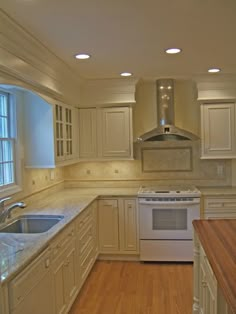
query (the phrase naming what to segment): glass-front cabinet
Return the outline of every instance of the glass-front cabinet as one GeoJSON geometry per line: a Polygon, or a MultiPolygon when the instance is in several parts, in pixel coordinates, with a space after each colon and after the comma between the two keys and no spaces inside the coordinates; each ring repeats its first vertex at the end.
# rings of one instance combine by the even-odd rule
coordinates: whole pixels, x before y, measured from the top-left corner
{"type": "Polygon", "coordinates": [[[66,159],[70,159],[73,158],[74,150],[75,149],[73,145],[73,128],[72,111],[73,109],[67,106],[56,104],[55,107],[55,117],[56,139],[56,158],[58,161],[66,159]]]}

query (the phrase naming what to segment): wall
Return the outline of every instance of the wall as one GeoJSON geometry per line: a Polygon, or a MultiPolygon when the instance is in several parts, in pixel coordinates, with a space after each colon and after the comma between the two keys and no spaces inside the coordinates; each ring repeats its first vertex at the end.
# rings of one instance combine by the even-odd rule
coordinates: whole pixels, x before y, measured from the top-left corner
{"type": "Polygon", "coordinates": [[[11,88],[6,91],[11,92],[15,96],[18,115],[17,120],[17,133],[20,140],[19,146],[20,144],[19,155],[17,156],[17,160],[21,169],[21,181],[20,185],[22,186],[22,191],[15,194],[12,200],[16,200],[23,199],[27,196],[43,190],[48,187],[52,187],[64,181],[64,168],[50,169],[29,169],[25,168],[24,163],[24,152],[25,148],[24,127],[23,107],[24,97],[24,92],[11,86],[7,86],[11,88]]]}

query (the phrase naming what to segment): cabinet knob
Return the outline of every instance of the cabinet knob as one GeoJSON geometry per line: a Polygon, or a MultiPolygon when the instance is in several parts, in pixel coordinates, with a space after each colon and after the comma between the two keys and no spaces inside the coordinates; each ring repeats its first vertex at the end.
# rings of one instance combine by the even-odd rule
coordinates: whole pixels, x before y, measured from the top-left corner
{"type": "Polygon", "coordinates": [[[23,298],[22,297],[20,294],[17,298],[18,302],[19,301],[23,298]]]}
{"type": "Polygon", "coordinates": [[[207,286],[207,282],[203,280],[202,282],[202,286],[205,287],[207,286]]]}

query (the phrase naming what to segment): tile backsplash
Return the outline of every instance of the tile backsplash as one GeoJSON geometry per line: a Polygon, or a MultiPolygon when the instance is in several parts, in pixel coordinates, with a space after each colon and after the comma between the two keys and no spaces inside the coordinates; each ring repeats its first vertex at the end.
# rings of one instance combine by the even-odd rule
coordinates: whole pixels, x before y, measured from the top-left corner
{"type": "Polygon", "coordinates": [[[23,199],[29,196],[38,192],[40,192],[50,187],[52,187],[64,181],[64,169],[65,168],[61,167],[60,168],[50,169],[31,169],[23,168],[22,181],[22,191],[21,191],[13,196],[11,201],[23,199]]]}
{"type": "Polygon", "coordinates": [[[92,162],[81,162],[65,168],[65,174],[66,186],[136,186],[148,184],[171,184],[175,183],[186,184],[193,184],[199,186],[227,186],[231,185],[231,160],[200,160],[200,141],[182,141],[180,142],[173,142],[145,143],[141,145],[135,145],[135,159],[127,161],[114,161],[92,162]],[[191,149],[191,161],[189,161],[190,156],[188,154],[187,158],[178,158],[178,163],[175,164],[174,171],[169,171],[167,166],[171,163],[171,160],[175,160],[175,150],[178,156],[180,149],[191,149]],[[157,158],[153,154],[149,160],[142,158],[142,151],[143,147],[146,149],[151,148],[152,151],[155,151],[157,158]],[[148,167],[149,171],[142,171],[148,167]],[[168,155],[169,151],[173,153],[168,155]],[[161,150],[162,154],[158,155],[161,150]],[[163,149],[165,153],[163,156],[163,149]]]}

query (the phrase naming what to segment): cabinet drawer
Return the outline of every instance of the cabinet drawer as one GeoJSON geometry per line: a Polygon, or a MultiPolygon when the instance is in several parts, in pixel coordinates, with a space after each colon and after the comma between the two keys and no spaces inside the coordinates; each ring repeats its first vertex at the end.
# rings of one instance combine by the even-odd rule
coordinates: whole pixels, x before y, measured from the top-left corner
{"type": "Polygon", "coordinates": [[[10,308],[12,309],[16,307],[24,298],[45,275],[47,273],[50,266],[50,251],[46,250],[34,261],[27,267],[14,279],[10,282],[9,287],[10,308]]]}
{"type": "Polygon", "coordinates": [[[72,224],[67,227],[66,228],[62,233],[58,235],[51,245],[52,251],[52,258],[53,260],[58,257],[57,256],[61,254],[68,243],[70,243],[73,238],[75,235],[75,228],[74,224],[72,224]]]}
{"type": "Polygon", "coordinates": [[[79,232],[85,228],[92,222],[93,214],[92,210],[92,206],[91,206],[86,209],[85,210],[85,211],[81,213],[76,223],[76,231],[79,232]]]}
{"type": "Polygon", "coordinates": [[[85,251],[81,256],[80,268],[81,276],[82,281],[86,278],[94,262],[94,241],[91,240],[90,244],[87,247],[85,251]]]}
{"type": "Polygon", "coordinates": [[[79,253],[82,254],[83,254],[83,253],[85,249],[88,245],[93,237],[93,232],[92,225],[89,225],[87,229],[83,229],[85,230],[79,235],[79,253]]]}
{"type": "Polygon", "coordinates": [[[218,210],[231,209],[236,211],[236,198],[216,198],[212,199],[210,198],[206,198],[204,202],[204,206],[205,210],[210,209],[218,210]]]}

